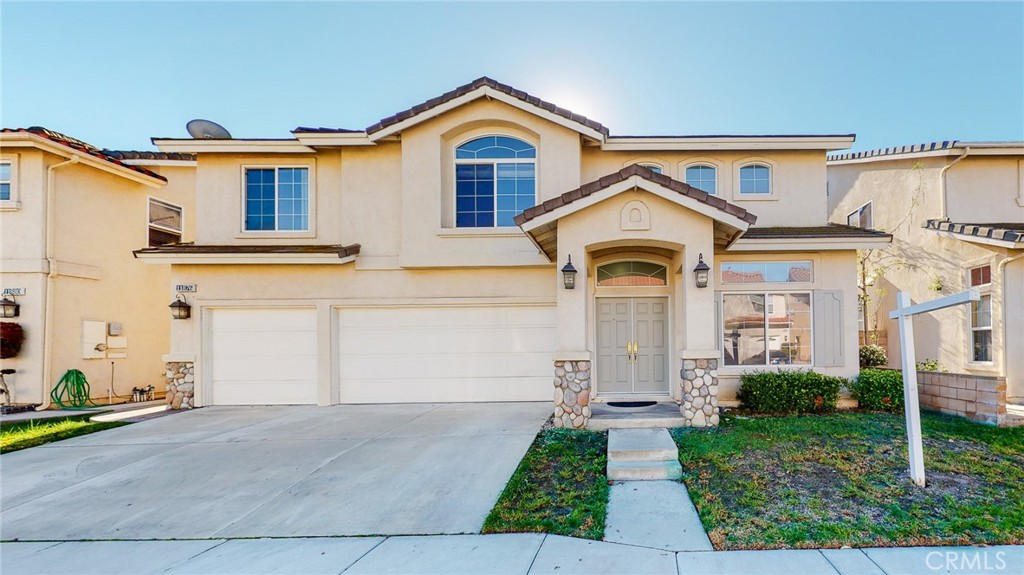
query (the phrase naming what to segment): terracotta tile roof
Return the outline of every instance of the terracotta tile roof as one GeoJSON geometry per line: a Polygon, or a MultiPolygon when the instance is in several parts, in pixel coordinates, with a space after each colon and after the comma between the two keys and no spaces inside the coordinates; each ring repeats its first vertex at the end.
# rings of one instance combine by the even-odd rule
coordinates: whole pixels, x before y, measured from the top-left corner
{"type": "Polygon", "coordinates": [[[309,127],[299,126],[292,130],[291,133],[363,133],[362,130],[339,128],[315,127],[309,127]]]}
{"type": "Polygon", "coordinates": [[[336,254],[341,258],[357,255],[361,248],[360,244],[353,244],[348,246],[338,245],[198,245],[190,243],[168,244],[140,249],[133,252],[137,256],[141,254],[336,254]]]}
{"type": "Polygon", "coordinates": [[[764,239],[799,238],[892,238],[891,234],[875,230],[844,225],[842,224],[830,223],[823,226],[793,227],[751,227],[743,234],[743,239],[764,239]]]}
{"type": "Polygon", "coordinates": [[[1024,223],[957,223],[940,220],[927,220],[923,226],[926,229],[948,232],[960,235],[979,237],[1015,243],[1024,243],[1024,223]]]}
{"type": "Polygon", "coordinates": [[[165,182],[168,181],[165,177],[141,166],[135,166],[126,164],[119,158],[107,155],[105,151],[85,142],[52,130],[37,126],[26,128],[6,128],[0,129],[0,133],[29,133],[51,141],[80,153],[86,154],[126,169],[134,171],[165,182]]]}
{"type": "Polygon", "coordinates": [[[164,160],[187,161],[196,161],[196,154],[188,153],[179,153],[150,151],[116,150],[104,149],[100,152],[111,158],[119,160],[164,160]]]}
{"type": "Polygon", "coordinates": [[[856,152],[852,152],[832,155],[827,157],[827,161],[835,161],[870,158],[873,157],[924,152],[939,150],[949,149],[954,147],[958,144],[958,140],[947,140],[949,141],[933,142],[921,144],[900,146],[856,152]]]}
{"type": "Polygon", "coordinates": [[[526,210],[514,218],[516,225],[521,225],[537,217],[629,179],[630,177],[637,176],[727,213],[751,224],[756,222],[757,217],[746,210],[715,196],[637,164],[631,164],[623,169],[608,175],[526,210]]]}
{"type": "Polygon", "coordinates": [[[513,87],[496,81],[488,77],[481,78],[408,109],[386,118],[366,128],[366,133],[371,134],[408,119],[474,91],[485,86],[585,126],[607,136],[610,131],[600,123],[552,104],[513,87]]]}

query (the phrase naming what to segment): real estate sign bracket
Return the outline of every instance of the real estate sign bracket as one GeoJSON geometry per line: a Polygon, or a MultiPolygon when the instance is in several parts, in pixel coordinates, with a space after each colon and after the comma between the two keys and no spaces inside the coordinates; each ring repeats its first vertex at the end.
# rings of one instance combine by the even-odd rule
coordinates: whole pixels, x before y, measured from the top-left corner
{"type": "Polygon", "coordinates": [[[903,291],[897,292],[897,309],[889,313],[889,318],[898,320],[904,385],[905,413],[908,442],[908,453],[911,479],[919,486],[925,487],[925,477],[916,366],[916,356],[914,347],[913,316],[980,300],[980,293],[973,289],[946,297],[915,305],[911,305],[909,294],[903,291]]]}

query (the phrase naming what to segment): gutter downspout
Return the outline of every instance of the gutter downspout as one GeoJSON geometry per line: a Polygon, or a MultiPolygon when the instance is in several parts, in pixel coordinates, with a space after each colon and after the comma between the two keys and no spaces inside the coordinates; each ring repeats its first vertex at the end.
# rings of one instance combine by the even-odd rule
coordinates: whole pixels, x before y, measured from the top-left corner
{"type": "Polygon", "coordinates": [[[941,217],[941,221],[949,221],[948,214],[946,182],[946,172],[955,165],[966,157],[970,152],[970,146],[964,148],[964,150],[961,155],[945,166],[940,171],[940,195],[941,217]]]}
{"type": "Polygon", "coordinates": [[[46,282],[46,291],[44,313],[43,377],[42,384],[43,395],[41,404],[36,410],[46,410],[50,405],[51,382],[52,374],[53,320],[53,305],[55,286],[56,267],[55,244],[55,186],[54,173],[57,169],[70,165],[76,164],[81,160],[77,154],[67,160],[47,167],[46,194],[46,223],[45,248],[48,267],[46,282]]]}
{"type": "Polygon", "coordinates": [[[1003,259],[997,266],[997,276],[999,279],[999,284],[998,288],[999,294],[999,303],[1001,310],[1001,332],[1002,345],[1000,373],[1001,377],[1007,377],[1007,364],[1005,334],[1006,336],[1007,310],[1005,303],[1005,288],[1006,284],[1005,269],[1008,263],[1024,258],[1024,253],[1015,256],[1003,259]]]}

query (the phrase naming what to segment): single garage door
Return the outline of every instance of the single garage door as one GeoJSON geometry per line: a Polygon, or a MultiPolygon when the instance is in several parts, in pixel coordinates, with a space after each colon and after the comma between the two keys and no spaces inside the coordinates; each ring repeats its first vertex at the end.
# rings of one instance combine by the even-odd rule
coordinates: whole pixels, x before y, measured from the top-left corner
{"type": "Polygon", "coordinates": [[[379,307],[339,309],[339,325],[341,402],[349,403],[500,401],[550,400],[552,392],[552,355],[555,348],[555,308],[551,306],[505,306],[379,307]]]}
{"type": "Polygon", "coordinates": [[[212,397],[214,405],[317,404],[317,370],[316,313],[314,309],[262,309],[222,309],[212,311],[212,397]]]}

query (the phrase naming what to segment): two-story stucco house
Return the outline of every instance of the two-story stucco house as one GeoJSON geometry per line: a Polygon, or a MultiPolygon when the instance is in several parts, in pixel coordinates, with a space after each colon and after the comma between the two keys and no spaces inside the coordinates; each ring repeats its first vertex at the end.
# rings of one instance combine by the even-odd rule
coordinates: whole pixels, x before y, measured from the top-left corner
{"type": "Polygon", "coordinates": [[[982,299],[974,305],[950,308],[915,318],[916,357],[936,360],[940,367],[963,378],[927,376],[934,381],[922,388],[922,404],[995,423],[1004,421],[1007,403],[1024,403],[1024,142],[944,142],[831,156],[828,163],[831,220],[885,230],[894,234],[893,244],[868,259],[868,329],[887,331],[889,364],[900,367],[900,351],[896,323],[888,319],[898,291],[907,292],[914,302],[926,301],[972,288],[980,290],[982,299]]]}
{"type": "Polygon", "coordinates": [[[197,154],[196,242],[137,250],[141,261],[172,264],[172,283],[194,285],[191,319],[173,322],[169,366],[171,391],[182,405],[552,400],[559,426],[585,427],[594,403],[624,398],[675,402],[690,425],[717,424],[717,405],[734,400],[741,371],[754,369],[809,368],[844,377],[857,374],[856,249],[885,247],[888,234],[827,223],[826,152],[849,147],[853,135],[753,136],[612,136],[605,126],[486,77],[359,130],[297,128],[288,139],[153,139],[162,151],[197,154]]]}
{"type": "Polygon", "coordinates": [[[131,397],[133,387],[165,388],[164,366],[160,359],[170,345],[169,266],[146,266],[133,257],[132,250],[147,245],[189,240],[194,196],[194,158],[189,155],[104,150],[43,127],[0,131],[0,278],[6,299],[18,306],[18,315],[0,321],[20,324],[25,340],[19,355],[1,361],[3,368],[17,371],[5,378],[15,403],[48,406],[52,387],[68,369],[79,369],[86,375],[94,398],[131,397]]]}

